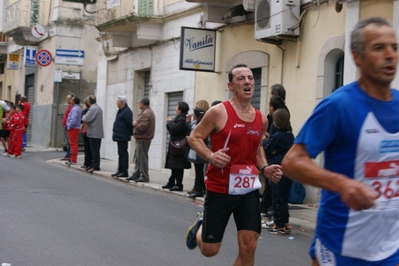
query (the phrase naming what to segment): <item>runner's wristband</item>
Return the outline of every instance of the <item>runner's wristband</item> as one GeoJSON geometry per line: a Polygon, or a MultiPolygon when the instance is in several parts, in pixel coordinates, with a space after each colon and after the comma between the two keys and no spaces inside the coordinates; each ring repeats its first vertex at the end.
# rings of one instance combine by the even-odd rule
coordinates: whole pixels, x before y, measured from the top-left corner
{"type": "Polygon", "coordinates": [[[269,165],[264,165],[261,170],[262,170],[262,174],[263,172],[268,166],[269,165]]]}

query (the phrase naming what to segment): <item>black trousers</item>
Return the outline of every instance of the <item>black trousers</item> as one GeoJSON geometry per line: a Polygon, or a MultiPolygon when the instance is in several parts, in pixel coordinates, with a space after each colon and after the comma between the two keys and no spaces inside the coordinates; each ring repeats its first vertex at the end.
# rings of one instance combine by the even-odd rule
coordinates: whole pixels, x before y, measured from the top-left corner
{"type": "Polygon", "coordinates": [[[95,170],[100,170],[100,152],[101,142],[101,138],[89,138],[90,146],[92,154],[92,157],[91,168],[95,170]]]}
{"type": "Polygon", "coordinates": [[[126,173],[128,174],[129,159],[128,148],[128,141],[117,141],[118,155],[118,168],[117,170],[121,173],[126,173]]]}
{"type": "Polygon", "coordinates": [[[92,160],[92,151],[91,151],[89,138],[85,135],[83,135],[84,147],[84,161],[83,165],[89,167],[91,166],[92,160]]]}

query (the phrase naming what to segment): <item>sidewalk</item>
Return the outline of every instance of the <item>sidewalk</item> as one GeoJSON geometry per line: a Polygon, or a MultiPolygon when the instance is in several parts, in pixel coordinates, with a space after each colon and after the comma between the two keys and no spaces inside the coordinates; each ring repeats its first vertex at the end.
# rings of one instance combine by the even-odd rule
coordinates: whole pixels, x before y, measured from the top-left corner
{"type": "MultiPolygon", "coordinates": [[[[137,183],[133,181],[126,181],[124,178],[116,179],[111,176],[117,169],[117,162],[115,161],[105,159],[101,159],[101,163],[100,165],[101,171],[95,171],[93,175],[112,180],[141,188],[155,190],[164,193],[179,196],[191,201],[192,201],[188,196],[187,191],[191,190],[194,184],[194,177],[189,176],[185,176],[183,180],[184,192],[170,191],[167,189],[162,189],[162,186],[166,184],[170,174],[170,170],[165,169],[165,172],[152,170],[149,170],[150,182],[146,183],[137,183]]],[[[293,232],[298,231],[313,233],[315,226],[316,217],[318,204],[290,204],[290,222],[293,232]]],[[[83,165],[83,155],[79,155],[77,164],[71,165],[70,169],[86,172],[79,166],[83,165]]],[[[59,164],[68,167],[65,163],[65,161],[60,161],[60,158],[47,161],[49,162],[59,164]]],[[[204,204],[204,198],[200,197],[193,201],[197,204],[204,204]]],[[[130,164],[129,174],[131,175],[131,173],[134,168],[134,164],[130,164]]],[[[266,220],[269,218],[262,218],[266,220]]]]}

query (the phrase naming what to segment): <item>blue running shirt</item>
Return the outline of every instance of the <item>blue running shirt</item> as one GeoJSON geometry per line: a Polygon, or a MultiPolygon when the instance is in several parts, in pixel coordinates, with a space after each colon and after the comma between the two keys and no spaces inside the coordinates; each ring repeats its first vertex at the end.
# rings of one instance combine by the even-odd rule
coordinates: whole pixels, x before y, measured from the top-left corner
{"type": "Polygon", "coordinates": [[[345,205],[338,194],[323,189],[318,216],[315,237],[320,239],[328,249],[340,255],[370,261],[378,261],[389,257],[398,252],[399,244],[399,94],[397,90],[391,89],[392,100],[384,102],[371,97],[362,91],[356,81],[341,88],[320,102],[309,119],[305,123],[294,143],[305,145],[308,152],[313,159],[320,153],[324,151],[324,168],[334,172],[340,173],[364,183],[377,192],[379,197],[374,208],[363,211],[354,211],[345,205]]]}

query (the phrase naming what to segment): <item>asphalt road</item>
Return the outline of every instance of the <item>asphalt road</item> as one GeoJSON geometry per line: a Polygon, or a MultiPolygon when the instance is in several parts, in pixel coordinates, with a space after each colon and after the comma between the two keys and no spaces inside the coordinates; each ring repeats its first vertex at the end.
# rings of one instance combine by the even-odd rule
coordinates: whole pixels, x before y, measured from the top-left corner
{"type": "MultiPolygon", "coordinates": [[[[197,249],[191,251],[186,248],[184,240],[186,230],[202,207],[182,198],[138,188],[46,162],[47,159],[62,158],[63,152],[26,152],[23,159],[14,159],[0,156],[0,263],[9,263],[13,266],[25,266],[30,265],[39,266],[83,266],[136,265],[140,266],[169,265],[173,266],[188,265],[198,266],[221,265],[232,265],[237,254],[236,228],[231,218],[219,255],[212,258],[204,258],[197,249]]],[[[311,233],[297,231],[293,232],[294,240],[290,240],[285,236],[270,235],[264,231],[259,239],[255,265],[284,266],[294,266],[311,265],[307,253],[312,237],[311,233]]]]}

